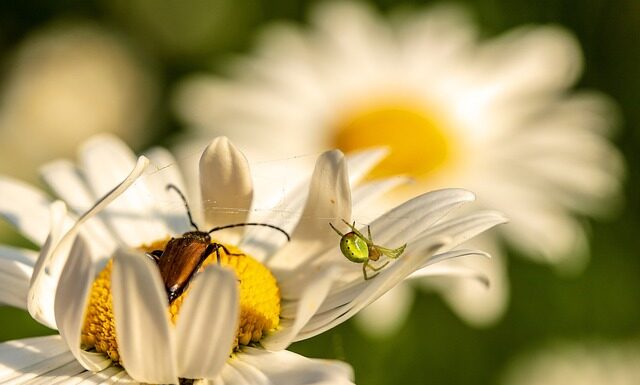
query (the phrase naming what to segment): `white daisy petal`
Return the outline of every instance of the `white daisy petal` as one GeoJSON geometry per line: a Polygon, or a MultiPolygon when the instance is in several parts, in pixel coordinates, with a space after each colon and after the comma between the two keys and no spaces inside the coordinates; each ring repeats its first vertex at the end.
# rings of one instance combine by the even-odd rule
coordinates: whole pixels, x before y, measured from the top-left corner
{"type": "Polygon", "coordinates": [[[348,165],[349,175],[349,182],[352,186],[359,182],[381,161],[388,155],[389,151],[387,148],[374,148],[351,153],[345,157],[348,165]]]}
{"type": "Polygon", "coordinates": [[[178,376],[175,359],[173,335],[166,306],[167,298],[163,283],[155,264],[141,253],[133,253],[118,248],[114,258],[111,287],[113,299],[113,310],[118,350],[128,374],[138,381],[156,383],[176,383],[178,376]]]}
{"type": "Polygon", "coordinates": [[[185,378],[215,378],[224,365],[230,354],[237,329],[239,313],[239,296],[237,286],[237,278],[231,271],[214,266],[210,266],[198,275],[189,290],[189,294],[180,310],[180,315],[177,325],[177,351],[179,376],[185,378]]]}
{"type": "Polygon", "coordinates": [[[440,220],[453,210],[466,203],[474,200],[476,196],[472,193],[462,189],[443,189],[424,194],[406,202],[385,214],[371,223],[371,230],[375,243],[383,245],[388,244],[389,241],[401,234],[403,239],[410,240],[420,232],[428,228],[440,220]]]}
{"type": "Polygon", "coordinates": [[[50,269],[50,265],[56,262],[56,260],[65,259],[57,263],[63,265],[66,260],[66,249],[56,255],[56,251],[63,236],[64,224],[67,211],[64,203],[60,201],[55,201],[50,208],[50,231],[46,241],[42,247],[37,261],[34,266],[27,295],[27,308],[31,316],[37,321],[51,328],[56,329],[54,312],[53,295],[50,294],[55,292],[58,276],[53,274],[50,269]]]}
{"type": "Polygon", "coordinates": [[[94,384],[98,385],[105,384],[125,383],[133,385],[138,383],[131,379],[121,367],[111,366],[99,372],[93,373],[95,372],[86,371],[66,381],[60,383],[72,385],[81,384],[85,385],[94,384]]]}
{"type": "MultiPolygon", "coordinates": [[[[80,215],[91,207],[97,198],[90,192],[86,183],[80,174],[80,172],[71,162],[64,160],[59,160],[47,164],[40,168],[40,172],[44,180],[60,198],[72,204],[71,208],[76,214],[80,215]]],[[[90,244],[90,248],[94,251],[90,254],[104,258],[111,255],[117,246],[116,241],[102,220],[96,217],[89,220],[85,223],[81,232],[93,240],[90,244]]]]}
{"type": "MultiPolygon", "coordinates": [[[[245,222],[248,215],[253,195],[253,186],[248,163],[243,154],[225,137],[219,137],[214,140],[203,153],[200,162],[200,181],[203,213],[207,227],[214,227],[245,222]]],[[[230,236],[237,237],[244,232],[243,227],[224,231],[230,236]]]]}
{"type": "Polygon", "coordinates": [[[513,31],[506,35],[487,44],[482,48],[480,65],[485,77],[484,81],[488,88],[498,91],[503,98],[513,97],[512,93],[517,95],[525,92],[534,94],[541,91],[555,90],[567,87],[575,81],[577,76],[582,71],[582,59],[576,39],[563,29],[555,27],[539,27],[537,28],[524,28],[513,31]],[[523,72],[530,76],[522,76],[523,72]]]}
{"type": "MultiPolygon", "coordinates": [[[[465,266],[435,266],[423,269],[417,271],[408,277],[410,279],[417,279],[431,277],[454,277],[474,280],[488,288],[491,282],[486,275],[478,271],[465,266]]],[[[467,255],[478,255],[476,253],[467,255]]]]}
{"type": "MultiPolygon", "coordinates": [[[[281,311],[281,321],[280,329],[270,334],[261,341],[262,346],[269,350],[276,351],[286,349],[293,341],[296,335],[316,312],[328,294],[331,287],[339,272],[337,269],[328,269],[316,275],[312,281],[305,286],[297,301],[287,302],[284,303],[281,311]]],[[[294,293],[288,296],[290,299],[294,293]]],[[[284,293],[282,297],[287,297],[284,293]]]]}
{"type": "Polygon", "coordinates": [[[252,385],[250,381],[243,376],[236,366],[232,365],[225,365],[218,379],[219,384],[230,385],[252,385]]]}
{"type": "Polygon", "coordinates": [[[353,376],[352,370],[348,365],[333,361],[310,359],[288,351],[270,352],[252,348],[246,348],[242,352],[237,354],[236,358],[240,361],[244,362],[261,371],[269,378],[270,383],[282,385],[307,385],[334,384],[338,385],[348,384],[352,384],[351,380],[353,376]]]}
{"type": "Polygon", "coordinates": [[[50,199],[42,192],[22,182],[4,176],[0,178],[0,216],[8,221],[29,239],[37,245],[41,245],[45,242],[47,235],[47,229],[46,224],[49,223],[49,209],[50,199]]]}
{"type": "Polygon", "coordinates": [[[32,250],[22,249],[0,245],[0,303],[27,310],[27,295],[29,283],[38,254],[32,250]]]}
{"type": "Polygon", "coordinates": [[[28,280],[32,270],[31,268],[14,262],[10,266],[6,266],[4,263],[0,263],[0,290],[2,290],[2,294],[0,296],[0,304],[7,305],[22,309],[27,311],[27,297],[25,294],[28,290],[29,285],[28,280]],[[20,275],[14,276],[10,271],[13,270],[19,270],[20,275]],[[23,276],[28,274],[28,277],[23,276]]]}
{"type": "Polygon", "coordinates": [[[89,298],[89,291],[93,282],[94,272],[91,260],[87,252],[88,244],[81,237],[77,237],[70,252],[66,264],[62,272],[56,292],[54,307],[56,323],[60,334],[67,344],[71,352],[86,370],[99,371],[109,366],[111,362],[108,358],[101,354],[86,352],[81,349],[81,332],[89,298]]]}
{"type": "MultiPolygon", "coordinates": [[[[254,366],[241,361],[237,359],[233,359],[229,361],[228,365],[232,367],[236,378],[243,378],[239,383],[250,385],[270,385],[274,383],[266,375],[254,366]]],[[[225,381],[225,385],[230,385],[226,382],[229,382],[235,384],[239,381],[232,380],[230,381],[225,381]]]]}
{"type": "Polygon", "coordinates": [[[70,249],[75,238],[85,222],[91,219],[117,198],[123,194],[141,175],[149,162],[145,157],[140,157],[130,174],[119,184],[110,191],[75,222],[67,232],[62,234],[67,220],[66,215],[66,207],[62,201],[54,202],[51,206],[51,230],[47,239],[42,248],[31,279],[28,295],[28,310],[33,318],[47,326],[55,329],[55,322],[52,292],[55,292],[62,269],[65,263],[70,249]]]}
{"type": "Polygon", "coordinates": [[[65,365],[61,366],[28,381],[28,385],[43,385],[66,384],[78,383],[78,377],[84,373],[86,373],[85,369],[75,361],[71,361],[65,365]]]}
{"type": "Polygon", "coordinates": [[[267,262],[274,269],[285,268],[290,271],[303,264],[334,243],[336,235],[328,224],[332,222],[337,224],[342,220],[350,221],[351,215],[351,196],[348,178],[347,167],[342,153],[338,151],[329,151],[320,156],[316,165],[309,189],[309,194],[300,220],[291,237],[291,242],[283,247],[278,254],[267,262]]]}
{"type": "MultiPolygon", "coordinates": [[[[423,263],[422,267],[429,267],[429,269],[422,269],[418,270],[411,275],[410,278],[414,278],[419,277],[425,275],[430,275],[433,268],[431,266],[439,262],[462,257],[473,256],[478,256],[490,259],[491,257],[489,254],[478,250],[466,249],[456,249],[451,251],[443,252],[439,252],[433,256],[429,258],[423,263]]],[[[452,243],[456,241],[453,239],[452,243]]],[[[441,269],[445,269],[442,266],[441,269]]],[[[451,241],[451,238],[448,239],[451,241]]]]}
{"type": "Polygon", "coordinates": [[[67,347],[59,336],[50,336],[46,337],[40,337],[11,341],[0,344],[0,381],[4,384],[21,384],[48,372],[64,366],[74,361],[73,355],[67,351],[67,347]]]}
{"type": "MultiPolygon", "coordinates": [[[[103,215],[114,231],[122,241],[130,247],[134,247],[166,237],[169,232],[162,219],[155,215],[153,195],[144,180],[140,179],[125,194],[110,205],[103,215]]],[[[102,196],[123,180],[135,165],[135,156],[129,148],[121,141],[113,136],[101,135],[93,138],[83,144],[80,153],[81,161],[84,173],[95,196],[102,196]]]]}
{"type": "MultiPolygon", "coordinates": [[[[77,362],[73,359],[73,355],[66,351],[67,346],[60,336],[47,336],[6,342],[0,345],[0,381],[4,384],[21,384],[25,383],[34,384],[105,384],[119,382],[119,380],[130,380],[122,368],[112,366],[96,373],[87,371],[77,362]]],[[[134,384],[133,380],[125,383],[134,384]]]]}
{"type": "Polygon", "coordinates": [[[499,212],[493,211],[485,210],[457,218],[448,220],[424,231],[417,236],[415,241],[411,241],[407,248],[407,252],[412,251],[430,249],[433,237],[445,237],[449,240],[447,249],[450,249],[499,224],[507,223],[508,219],[499,212]]]}
{"type": "Polygon", "coordinates": [[[410,182],[410,178],[401,176],[399,177],[386,178],[362,184],[352,191],[353,208],[353,216],[357,218],[377,217],[383,214],[382,212],[376,212],[379,198],[381,198],[387,193],[399,186],[410,182]]]}

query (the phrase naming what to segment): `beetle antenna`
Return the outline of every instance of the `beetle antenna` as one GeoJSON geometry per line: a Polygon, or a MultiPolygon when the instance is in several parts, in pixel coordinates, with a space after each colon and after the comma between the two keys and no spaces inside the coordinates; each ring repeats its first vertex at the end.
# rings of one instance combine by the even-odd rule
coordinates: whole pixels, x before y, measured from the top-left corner
{"type": "Polygon", "coordinates": [[[226,229],[247,226],[259,226],[268,227],[276,230],[280,232],[286,236],[288,242],[291,239],[289,234],[284,230],[279,227],[270,224],[262,223],[236,223],[238,224],[233,224],[217,227],[215,227],[208,231],[209,235],[213,232],[214,232],[226,229]]]}
{"type": "Polygon", "coordinates": [[[175,190],[177,193],[181,198],[184,204],[188,217],[190,224],[197,230],[195,231],[200,231],[198,227],[194,222],[191,214],[189,206],[185,197],[183,193],[173,184],[169,184],[166,186],[166,190],[175,190]]]}

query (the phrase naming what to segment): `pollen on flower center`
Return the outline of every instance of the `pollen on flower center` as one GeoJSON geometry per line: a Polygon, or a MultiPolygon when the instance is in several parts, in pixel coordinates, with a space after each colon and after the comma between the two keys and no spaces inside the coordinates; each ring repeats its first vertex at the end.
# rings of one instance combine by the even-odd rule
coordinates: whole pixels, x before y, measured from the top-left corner
{"type": "Polygon", "coordinates": [[[334,144],[343,151],[348,152],[375,146],[388,146],[391,150],[389,155],[371,172],[370,177],[374,178],[390,176],[400,174],[407,174],[416,178],[424,177],[442,165],[451,157],[452,147],[451,139],[445,133],[443,125],[444,122],[421,105],[409,100],[399,99],[377,101],[348,111],[334,124],[334,144]]]}
{"type": "MultiPolygon", "coordinates": [[[[240,318],[234,350],[238,349],[242,345],[246,345],[260,340],[265,332],[275,329],[279,325],[280,305],[280,293],[275,279],[268,269],[250,256],[242,253],[239,249],[229,245],[225,245],[230,253],[239,255],[228,255],[221,249],[221,265],[232,269],[237,276],[240,296],[240,318]]],[[[112,306],[111,283],[112,260],[105,267],[99,274],[93,284],[84,325],[82,331],[82,344],[85,349],[94,349],[109,356],[113,361],[120,362],[120,356],[118,352],[112,306]]],[[[181,296],[174,300],[171,305],[167,304],[167,308],[173,323],[177,322],[181,305],[189,292],[188,288],[181,296]]],[[[142,251],[163,250],[168,240],[163,240],[142,247],[142,251]]],[[[211,264],[217,263],[216,255],[212,254],[203,262],[203,268],[211,264]]]]}

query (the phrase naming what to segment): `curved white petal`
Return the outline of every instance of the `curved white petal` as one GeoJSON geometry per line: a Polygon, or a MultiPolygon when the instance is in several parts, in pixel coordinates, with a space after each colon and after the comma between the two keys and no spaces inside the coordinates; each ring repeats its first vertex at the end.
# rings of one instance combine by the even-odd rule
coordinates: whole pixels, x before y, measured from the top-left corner
{"type": "MultiPolygon", "coordinates": [[[[131,247],[135,247],[161,239],[168,235],[169,231],[155,210],[154,196],[151,192],[145,179],[153,176],[149,176],[140,179],[108,207],[102,215],[110,225],[112,229],[124,243],[131,247]]],[[[123,180],[135,165],[136,161],[135,154],[121,141],[112,135],[98,135],[85,142],[80,149],[80,157],[83,170],[95,196],[102,196],[123,180]]]]}
{"type": "MultiPolygon", "coordinates": [[[[31,316],[37,321],[50,328],[56,329],[54,310],[54,295],[58,277],[51,272],[50,265],[58,259],[62,259],[61,264],[66,263],[66,255],[67,249],[56,255],[56,251],[63,235],[64,221],[67,213],[65,204],[61,201],[57,201],[51,204],[50,211],[50,231],[46,241],[40,251],[38,259],[35,264],[29,285],[27,301],[27,308],[31,316]]],[[[73,242],[72,238],[69,242],[73,242]]]]}
{"type": "Polygon", "coordinates": [[[337,236],[329,225],[330,222],[337,224],[344,220],[349,221],[351,217],[351,193],[348,180],[348,172],[344,157],[340,151],[335,150],[326,152],[320,156],[317,162],[309,189],[309,194],[300,221],[291,236],[291,242],[282,248],[273,258],[268,261],[268,265],[274,269],[292,270],[308,261],[327,248],[336,243],[337,236]]]}
{"type": "Polygon", "coordinates": [[[240,311],[239,306],[239,296],[237,278],[232,271],[215,266],[210,266],[196,276],[195,280],[190,286],[188,296],[180,310],[176,331],[177,343],[178,374],[182,378],[216,378],[232,351],[233,342],[237,332],[240,311]]]}
{"type": "MultiPolygon", "coordinates": [[[[45,181],[59,197],[63,199],[76,214],[80,215],[92,207],[97,198],[90,192],[86,182],[80,174],[80,170],[77,169],[74,164],[66,160],[58,160],[47,164],[40,168],[40,174],[45,181]]],[[[80,232],[93,241],[88,245],[92,250],[92,255],[104,258],[111,256],[117,245],[116,241],[111,232],[100,218],[94,217],[87,221],[80,232]]]]}
{"type": "MultiPolygon", "coordinates": [[[[37,377],[57,368],[63,367],[75,362],[75,358],[68,350],[66,345],[62,340],[60,336],[49,336],[45,337],[38,337],[11,341],[0,344],[0,382],[4,384],[23,384],[37,377]]],[[[78,365],[81,371],[83,369],[78,365]]]]}
{"type": "Polygon", "coordinates": [[[281,323],[279,329],[262,339],[261,343],[266,349],[274,351],[286,349],[294,340],[297,334],[317,311],[320,306],[328,294],[331,287],[339,272],[338,270],[329,268],[314,275],[314,279],[303,288],[298,300],[284,302],[281,312],[281,323]]]}
{"type": "Polygon", "coordinates": [[[108,384],[123,383],[133,385],[139,384],[128,376],[125,370],[120,367],[115,366],[111,366],[101,371],[97,372],[85,371],[66,380],[60,383],[66,385],[77,385],[75,384],[89,385],[93,384],[97,385],[108,384]]]}
{"type": "MultiPolygon", "coordinates": [[[[424,245],[429,248],[434,238],[446,237],[449,241],[446,248],[438,251],[442,252],[447,251],[489,229],[500,224],[508,223],[508,219],[500,212],[489,210],[475,212],[461,217],[445,221],[422,232],[416,236],[415,240],[411,241],[407,248],[407,252],[422,250],[424,245]]],[[[437,256],[431,259],[437,258],[437,256]]]]}
{"type": "MultiPolygon", "coordinates": [[[[219,377],[218,380],[220,384],[229,385],[253,385],[248,379],[244,377],[235,365],[226,364],[223,368],[219,377]]],[[[250,378],[252,376],[246,376],[250,378]]]]}
{"type": "Polygon", "coordinates": [[[74,360],[73,356],[69,353],[66,345],[60,336],[49,336],[47,337],[39,337],[10,341],[0,344],[0,382],[3,384],[22,375],[26,375],[32,370],[47,361],[66,354],[67,359],[62,361],[70,362],[74,360]]]}
{"type": "Polygon", "coordinates": [[[387,193],[399,186],[410,182],[411,178],[402,176],[381,179],[362,184],[353,190],[352,194],[353,208],[353,217],[361,220],[369,218],[376,218],[384,213],[379,211],[379,207],[384,205],[379,200],[387,193]]]}
{"type": "Polygon", "coordinates": [[[67,258],[70,249],[83,224],[101,211],[114,200],[125,192],[140,176],[148,164],[148,159],[140,157],[130,174],[119,184],[110,191],[75,222],[67,232],[63,234],[66,217],[66,207],[62,201],[56,201],[51,206],[51,230],[46,242],[42,248],[31,279],[28,295],[28,310],[33,318],[51,328],[55,328],[53,299],[60,275],[67,258]]]}
{"type": "Polygon", "coordinates": [[[30,280],[33,272],[33,268],[38,255],[35,251],[0,245],[0,303],[5,304],[27,310],[27,296],[30,280]]]}
{"type": "Polygon", "coordinates": [[[113,302],[113,309],[118,349],[124,366],[130,376],[138,381],[154,383],[176,383],[178,376],[175,358],[175,342],[167,308],[167,297],[159,271],[154,263],[142,253],[135,253],[118,249],[114,257],[111,287],[113,302]]]}
{"type": "Polygon", "coordinates": [[[49,223],[49,210],[50,200],[44,193],[25,183],[2,175],[0,178],[0,216],[7,220],[29,239],[37,245],[42,245],[45,241],[47,237],[47,229],[46,224],[49,223]]]}
{"type": "Polygon", "coordinates": [[[349,175],[349,182],[352,187],[363,179],[367,174],[370,171],[388,155],[389,151],[387,148],[372,148],[350,153],[346,157],[349,175]]]}
{"type": "Polygon", "coordinates": [[[67,351],[67,347],[61,337],[57,336],[40,337],[11,341],[0,344],[0,382],[4,384],[72,384],[102,384],[124,382],[131,384],[135,384],[121,367],[112,366],[95,373],[84,369],[74,358],[72,354],[67,351]]]}
{"type": "Polygon", "coordinates": [[[240,383],[251,385],[269,385],[273,384],[266,374],[265,374],[257,368],[236,358],[229,360],[228,366],[232,367],[234,375],[238,379],[231,379],[229,375],[231,371],[227,370],[225,385],[240,383]],[[243,380],[239,380],[240,377],[243,380]]]}
{"type": "Polygon", "coordinates": [[[55,293],[54,314],[60,334],[67,344],[71,352],[84,368],[93,371],[100,371],[112,363],[105,355],[86,352],[81,349],[81,333],[84,322],[86,309],[88,304],[91,286],[93,282],[94,270],[91,259],[87,251],[88,245],[81,237],[77,237],[72,247],[63,270],[55,293]]]}
{"type": "MultiPolygon", "coordinates": [[[[353,372],[350,366],[344,363],[337,361],[310,359],[289,351],[270,352],[253,348],[245,348],[234,358],[259,370],[269,379],[271,384],[286,385],[309,385],[332,384],[339,385],[352,384],[353,372]]],[[[242,368],[238,368],[238,372],[243,372],[242,368]]]]}
{"type": "MultiPolygon", "coordinates": [[[[253,197],[253,186],[248,163],[243,154],[225,137],[218,137],[206,148],[200,160],[200,183],[203,215],[208,228],[246,222],[253,197]]],[[[215,238],[225,234],[237,239],[244,231],[243,227],[227,230],[223,233],[216,233],[215,238]]]]}
{"type": "Polygon", "coordinates": [[[414,198],[391,210],[371,223],[371,230],[375,243],[382,245],[388,245],[394,238],[399,236],[406,241],[410,240],[419,233],[430,228],[453,210],[475,199],[475,194],[463,189],[443,189],[426,193],[414,198]]]}
{"type": "Polygon", "coordinates": [[[582,58],[578,43],[574,37],[564,29],[556,27],[525,27],[510,32],[486,44],[481,48],[477,70],[484,74],[482,80],[484,87],[478,87],[475,92],[499,95],[504,100],[525,94],[534,95],[540,92],[558,91],[565,88],[573,83],[582,70],[582,58]],[[529,76],[521,76],[525,72],[529,76]]]}

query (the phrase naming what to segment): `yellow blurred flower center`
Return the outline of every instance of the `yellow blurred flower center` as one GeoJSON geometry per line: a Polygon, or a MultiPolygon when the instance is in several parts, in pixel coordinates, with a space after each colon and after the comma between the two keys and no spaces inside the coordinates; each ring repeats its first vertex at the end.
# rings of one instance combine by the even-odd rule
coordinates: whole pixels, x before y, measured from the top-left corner
{"type": "MultiPolygon", "coordinates": [[[[240,320],[235,343],[233,349],[237,350],[241,345],[246,345],[260,340],[264,333],[274,329],[279,325],[280,305],[280,293],[275,279],[269,270],[263,265],[248,255],[228,255],[221,249],[221,265],[233,269],[238,279],[240,298],[240,320]]],[[[113,361],[120,362],[116,338],[110,286],[111,282],[112,260],[105,267],[99,274],[93,284],[84,325],[82,331],[82,343],[85,350],[94,349],[99,352],[107,354],[113,361]]],[[[166,305],[174,326],[177,321],[180,309],[189,288],[171,304],[166,305]]],[[[162,240],[141,248],[145,252],[164,249],[168,240],[162,240]]],[[[204,261],[203,268],[217,262],[215,252],[204,261]]],[[[229,245],[225,245],[232,254],[243,253],[239,249],[229,245]]]]}
{"type": "Polygon", "coordinates": [[[444,164],[451,156],[452,148],[450,138],[445,134],[443,120],[438,118],[423,106],[409,100],[398,99],[380,101],[349,110],[335,123],[334,145],[347,153],[353,151],[375,146],[386,146],[390,147],[390,154],[370,174],[370,178],[385,177],[400,174],[407,174],[416,178],[425,177],[444,164]]]}

